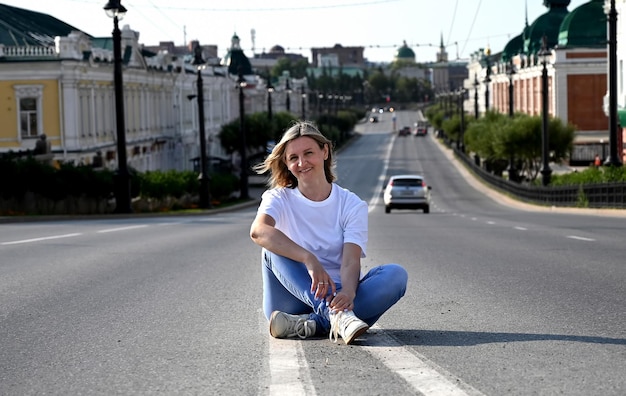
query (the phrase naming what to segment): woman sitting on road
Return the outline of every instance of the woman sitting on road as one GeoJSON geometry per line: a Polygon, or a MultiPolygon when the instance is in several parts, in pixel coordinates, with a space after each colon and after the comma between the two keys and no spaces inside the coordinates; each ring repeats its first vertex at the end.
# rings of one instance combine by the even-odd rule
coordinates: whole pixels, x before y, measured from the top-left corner
{"type": "Polygon", "coordinates": [[[270,334],[277,338],[297,337],[304,338],[328,334],[335,343],[339,334],[346,344],[350,344],[371,326],[406,293],[407,273],[398,263],[376,266],[365,274],[361,274],[361,258],[365,257],[368,234],[368,205],[355,194],[335,183],[334,164],[331,143],[311,122],[298,122],[289,128],[264,162],[254,168],[260,175],[270,171],[269,189],[263,193],[256,217],[251,225],[250,236],[255,243],[262,247],[263,309],[269,324],[270,334]]]}

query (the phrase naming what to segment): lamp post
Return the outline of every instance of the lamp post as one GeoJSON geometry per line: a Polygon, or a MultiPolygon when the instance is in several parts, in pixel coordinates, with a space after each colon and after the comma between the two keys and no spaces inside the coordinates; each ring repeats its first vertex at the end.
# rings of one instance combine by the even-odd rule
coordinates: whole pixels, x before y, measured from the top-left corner
{"type": "Polygon", "coordinates": [[[202,59],[202,47],[198,44],[194,49],[194,59],[192,63],[197,69],[197,93],[199,125],[200,153],[200,173],[199,178],[200,182],[199,191],[199,204],[200,208],[206,209],[211,207],[210,190],[210,181],[208,173],[208,163],[206,145],[205,120],[204,109],[203,80],[201,72],[204,67],[206,62],[202,59]]]}
{"type": "Polygon", "coordinates": [[[248,169],[246,153],[246,145],[244,115],[244,89],[247,84],[244,78],[243,79],[242,68],[240,65],[238,72],[237,86],[239,90],[239,109],[240,123],[239,127],[240,139],[240,158],[241,156],[240,165],[240,199],[249,199],[248,184],[248,169]]]}
{"type": "Polygon", "coordinates": [[[548,122],[548,85],[547,62],[550,52],[547,48],[547,38],[544,34],[542,38],[542,48],[538,55],[540,56],[542,63],[542,74],[541,78],[542,86],[542,163],[543,163],[541,172],[542,176],[542,182],[543,186],[549,185],[552,171],[549,166],[549,145],[548,122]]]}
{"type": "MultiPolygon", "coordinates": [[[[272,109],[272,93],[274,92],[274,88],[271,82],[271,77],[268,72],[267,93],[267,106],[269,126],[271,130],[271,134],[272,138],[274,138],[272,118],[273,118],[272,109]]],[[[268,143],[266,140],[265,145],[265,152],[267,155],[268,151],[268,143]]]]}
{"type": "Polygon", "coordinates": [[[114,29],[112,33],[113,38],[114,56],[114,82],[115,102],[117,145],[118,169],[115,180],[116,213],[131,213],[132,209],[131,205],[130,176],[128,171],[125,130],[123,90],[122,69],[121,42],[121,34],[118,23],[124,16],[127,10],[121,4],[120,0],[110,0],[104,7],[106,14],[113,19],[114,25],[114,29]]]}
{"type": "Polygon", "coordinates": [[[462,87],[459,91],[459,100],[460,122],[460,130],[458,143],[457,147],[460,151],[464,153],[465,151],[464,141],[465,119],[464,103],[466,90],[462,87]]]}
{"type": "Polygon", "coordinates": [[[287,76],[286,83],[286,111],[289,112],[290,112],[290,95],[292,91],[291,90],[290,84],[290,80],[289,76],[287,76]]]}
{"type": "MultiPolygon", "coordinates": [[[[512,118],[514,117],[514,80],[515,68],[513,63],[513,59],[510,59],[507,70],[507,74],[509,78],[508,94],[509,104],[509,117],[512,118]]],[[[515,166],[515,160],[513,151],[513,147],[510,147],[511,151],[509,161],[508,173],[510,181],[518,181],[517,170],[515,166]]]]}
{"type": "Polygon", "coordinates": [[[486,75],[484,80],[485,86],[485,112],[489,111],[490,105],[490,96],[489,85],[491,81],[491,67],[489,59],[490,54],[490,50],[488,49],[487,48],[485,60],[486,58],[486,75]]]}
{"type": "Polygon", "coordinates": [[[479,105],[478,98],[479,96],[478,92],[478,88],[480,84],[478,80],[478,75],[479,74],[475,73],[474,88],[475,88],[474,97],[474,111],[475,119],[479,119],[479,105]]]}
{"type": "Polygon", "coordinates": [[[514,76],[516,72],[514,64],[512,59],[510,59],[508,67],[507,72],[509,79],[508,93],[509,101],[509,117],[512,118],[514,117],[514,76]]]}
{"type": "Polygon", "coordinates": [[[618,138],[617,134],[623,132],[618,131],[617,114],[617,96],[618,92],[617,87],[617,13],[615,7],[615,0],[611,0],[608,12],[608,17],[609,75],[609,155],[604,165],[617,167],[622,166],[621,157],[622,147],[618,147],[618,138]]]}
{"type": "Polygon", "coordinates": [[[306,95],[304,86],[302,86],[301,89],[301,107],[302,119],[303,121],[306,120],[306,107],[305,109],[306,99],[307,95],[306,95]]]}

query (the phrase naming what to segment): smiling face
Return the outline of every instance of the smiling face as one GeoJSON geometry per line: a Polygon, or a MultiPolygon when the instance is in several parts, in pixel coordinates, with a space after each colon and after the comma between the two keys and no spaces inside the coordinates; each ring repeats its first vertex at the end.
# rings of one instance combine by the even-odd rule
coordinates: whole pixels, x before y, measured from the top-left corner
{"type": "Polygon", "coordinates": [[[320,149],[318,142],[311,138],[306,136],[301,136],[289,142],[286,147],[285,154],[285,162],[290,172],[298,179],[299,183],[315,180],[318,178],[325,180],[324,162],[328,157],[328,145],[324,145],[324,147],[320,149]]]}

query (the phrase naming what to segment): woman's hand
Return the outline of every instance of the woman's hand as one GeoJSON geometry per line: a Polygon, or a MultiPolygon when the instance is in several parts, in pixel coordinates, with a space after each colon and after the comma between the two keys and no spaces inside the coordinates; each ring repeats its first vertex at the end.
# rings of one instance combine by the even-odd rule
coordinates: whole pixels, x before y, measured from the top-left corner
{"type": "Polygon", "coordinates": [[[348,310],[353,310],[354,306],[353,302],[355,296],[352,296],[342,290],[328,297],[327,301],[329,305],[330,310],[336,312],[348,310]]]}
{"type": "Polygon", "coordinates": [[[315,256],[311,254],[304,263],[308,270],[309,275],[311,278],[311,287],[310,291],[315,294],[315,299],[323,299],[328,296],[333,296],[336,291],[336,286],[332,279],[315,256]]]}

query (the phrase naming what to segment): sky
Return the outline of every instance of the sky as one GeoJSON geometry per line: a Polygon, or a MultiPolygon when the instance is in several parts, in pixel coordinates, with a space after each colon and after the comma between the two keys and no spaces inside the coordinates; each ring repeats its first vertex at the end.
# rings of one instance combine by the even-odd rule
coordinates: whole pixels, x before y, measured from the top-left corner
{"type": "MultiPolygon", "coordinates": [[[[442,38],[450,60],[469,58],[476,50],[489,47],[493,53],[501,51],[509,40],[522,32],[527,16],[529,24],[547,11],[543,0],[303,0],[296,1],[278,0],[231,0],[227,1],[203,0],[122,0],[121,4],[129,10],[120,24],[139,32],[139,42],[146,45],[156,45],[162,41],[173,41],[177,46],[198,39],[201,45],[218,45],[218,56],[223,57],[229,48],[233,34],[238,34],[245,54],[250,58],[255,53],[268,52],[274,45],[280,45],[288,52],[301,54],[311,59],[311,47],[330,47],[339,44],[345,47],[364,46],[364,57],[373,62],[391,62],[397,50],[405,42],[415,53],[417,62],[435,61],[442,38]]],[[[93,36],[100,37],[111,36],[114,22],[102,10],[108,0],[0,0],[0,4],[18,7],[51,15],[93,36]]],[[[590,0],[571,0],[568,10],[573,10],[590,0]]]]}

